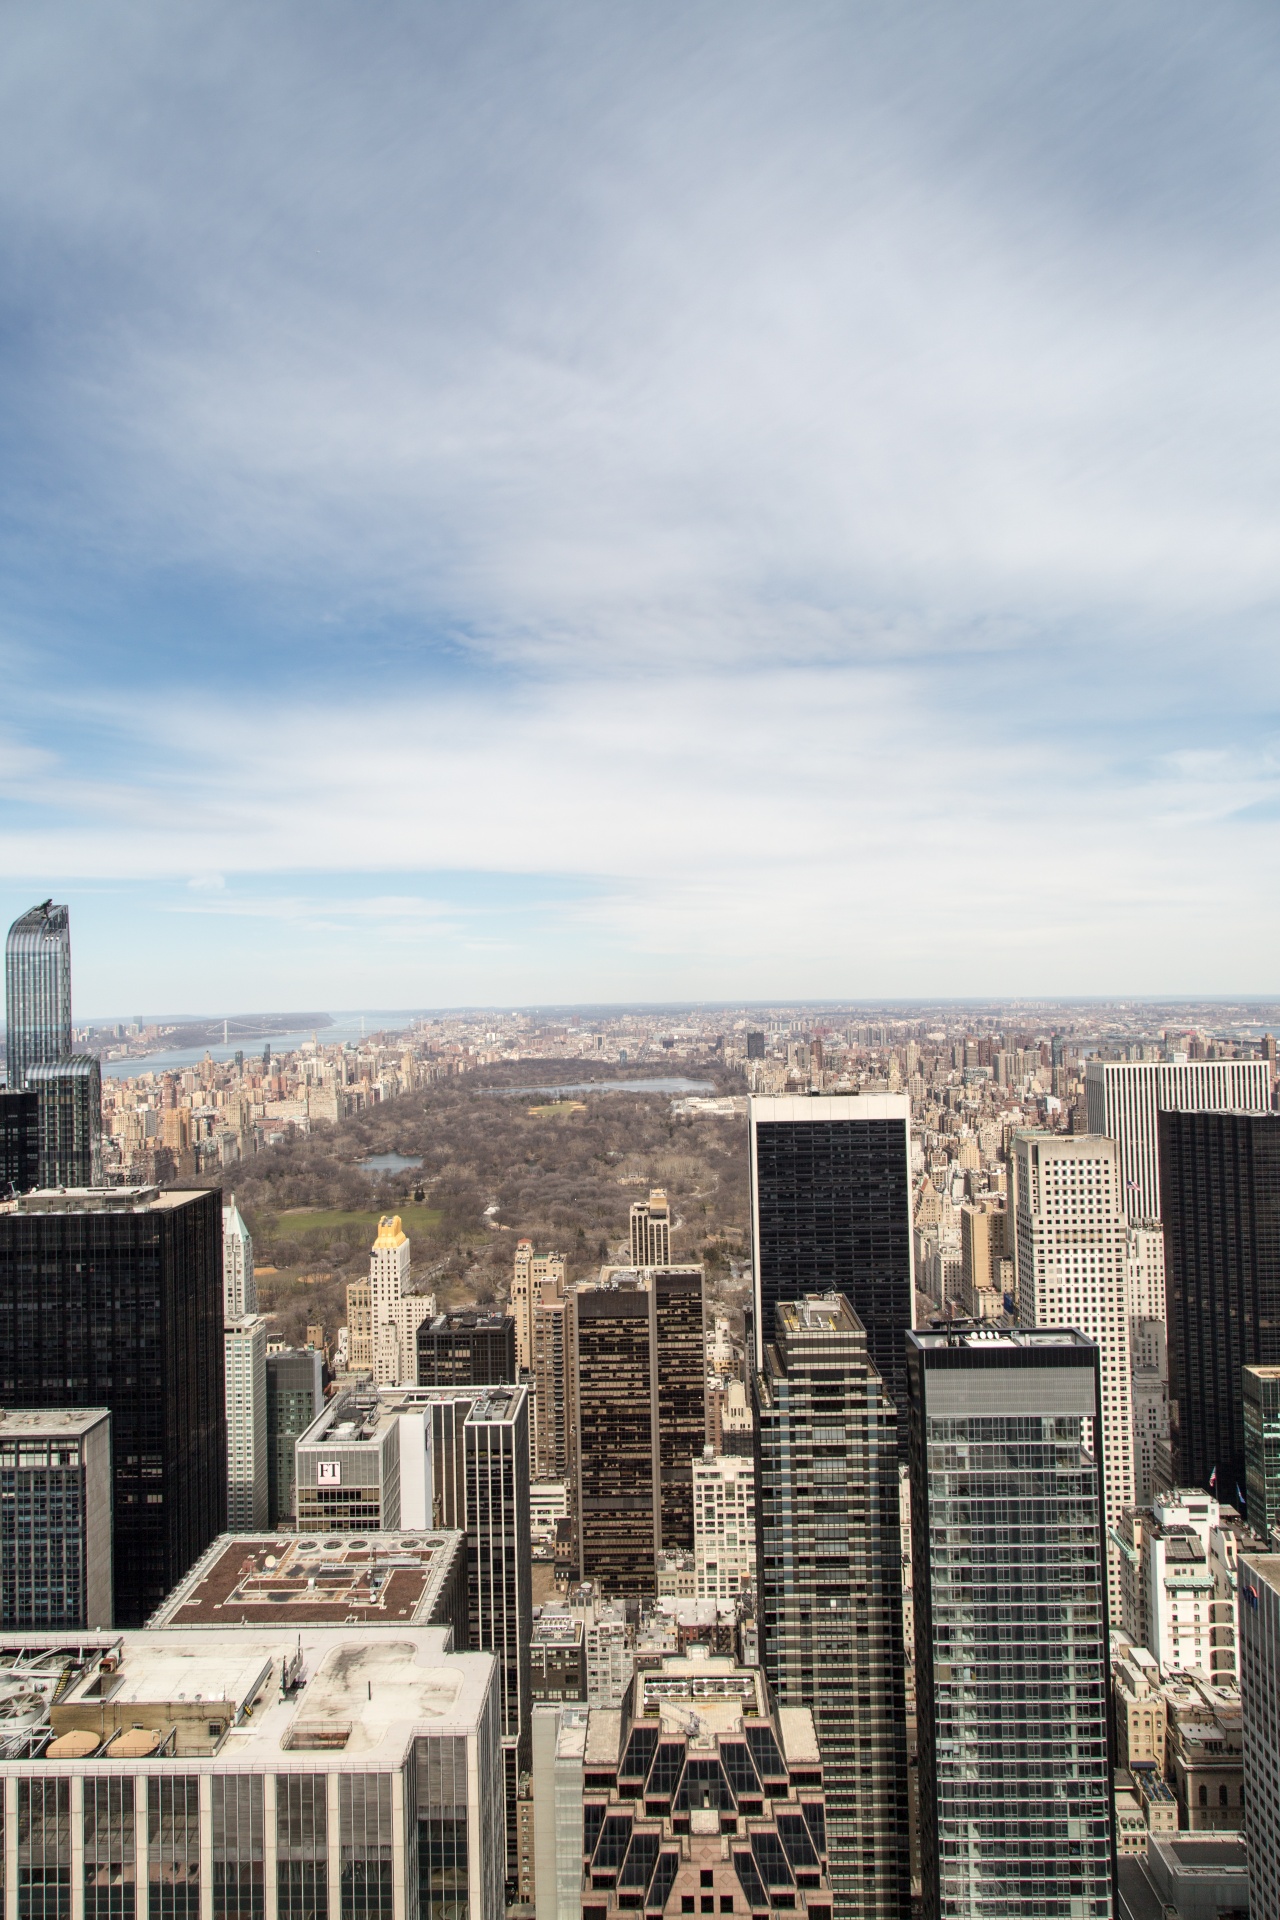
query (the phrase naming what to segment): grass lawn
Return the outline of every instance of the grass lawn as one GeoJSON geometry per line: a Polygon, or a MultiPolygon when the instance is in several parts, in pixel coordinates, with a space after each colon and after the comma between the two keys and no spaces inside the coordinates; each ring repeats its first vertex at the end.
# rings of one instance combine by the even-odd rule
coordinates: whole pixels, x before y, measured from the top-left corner
{"type": "MultiPolygon", "coordinates": [[[[289,1209],[276,1216],[278,1229],[295,1238],[326,1234],[341,1228],[356,1227],[366,1231],[371,1245],[376,1234],[381,1214],[377,1209],[362,1210],[315,1209],[289,1209]]],[[[399,1213],[404,1230],[410,1238],[423,1235],[440,1221],[441,1211],[422,1205],[411,1203],[391,1209],[399,1213]]]]}
{"type": "Polygon", "coordinates": [[[570,1115],[576,1112],[584,1112],[588,1110],[584,1102],[568,1100],[531,1107],[527,1111],[529,1116],[541,1119],[546,1118],[556,1118],[570,1115]]]}

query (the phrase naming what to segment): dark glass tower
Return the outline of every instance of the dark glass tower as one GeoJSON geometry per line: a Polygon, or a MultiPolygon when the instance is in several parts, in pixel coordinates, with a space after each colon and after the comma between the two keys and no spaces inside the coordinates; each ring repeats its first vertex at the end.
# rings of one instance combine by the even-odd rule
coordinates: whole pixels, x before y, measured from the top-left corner
{"type": "Polygon", "coordinates": [[[513,1384],[516,1378],[514,1317],[502,1312],[463,1311],[438,1315],[434,1320],[421,1322],[417,1332],[417,1384],[431,1386],[513,1384]]]}
{"type": "Polygon", "coordinates": [[[0,1090],[0,1198],[27,1191],[39,1183],[39,1120],[37,1096],[32,1091],[0,1090]]]}
{"type": "Polygon", "coordinates": [[[866,1334],[845,1298],[831,1294],[777,1303],[773,1336],[756,1380],[757,1536],[763,1663],[779,1707],[805,1706],[813,1712],[826,1786],[828,1855],[837,1920],[906,1920],[910,1912],[910,1863],[897,1413],[869,1356],[866,1334]]]}
{"type": "Polygon", "coordinates": [[[266,1355],[266,1374],[269,1525],[274,1528],[295,1518],[296,1443],[298,1436],[312,1424],[324,1405],[322,1355],[313,1349],[286,1349],[266,1355]]]}
{"type": "Polygon", "coordinates": [[[115,1623],[140,1626],[195,1559],[226,1526],[226,1434],[224,1396],[220,1193],[120,1188],[62,1196],[44,1193],[0,1204],[0,1405],[11,1408],[109,1408],[112,1418],[115,1623]]]}
{"type": "Polygon", "coordinates": [[[1179,1485],[1207,1487],[1216,1469],[1216,1490],[1229,1501],[1246,1482],[1246,1458],[1242,1366],[1280,1363],[1280,1115],[1162,1111],[1158,1117],[1165,1252],[1170,1394],[1178,1409],[1175,1466],[1179,1485]]]}
{"type": "Polygon", "coordinates": [[[1106,1564],[1101,1463],[1093,1443],[1103,1430],[1099,1347],[1075,1331],[985,1329],[969,1333],[931,1332],[909,1335],[910,1436],[923,1920],[1068,1920],[1082,1914],[1105,1920],[1116,1914],[1106,1564]]]}
{"type": "Polygon", "coordinates": [[[28,1067],[56,1063],[70,1055],[72,1046],[69,923],[68,907],[45,901],[17,919],[10,927],[6,944],[6,1051],[8,1087],[19,1091],[25,1086],[28,1067]]]}
{"type": "Polygon", "coordinates": [[[27,1089],[36,1095],[38,1110],[38,1184],[45,1188],[63,1187],[84,1188],[96,1186],[101,1178],[101,1068],[96,1056],[72,1055],[58,1062],[32,1066],[27,1069],[27,1089]]]}
{"type": "Polygon", "coordinates": [[[576,1419],[575,1450],[578,1461],[580,1578],[598,1583],[606,1593],[655,1595],[658,1554],[693,1549],[693,1460],[701,1457],[706,1435],[703,1272],[700,1266],[607,1270],[599,1284],[579,1287],[573,1296],[573,1400],[576,1419]]]}
{"type": "Polygon", "coordinates": [[[900,1411],[905,1410],[905,1332],[913,1324],[913,1269],[910,1194],[910,1101],[905,1095],[752,1098],[750,1118],[750,1150],[755,1269],[755,1330],[758,1365],[773,1334],[773,1315],[778,1302],[828,1290],[844,1294],[865,1329],[871,1360],[900,1411]]]}

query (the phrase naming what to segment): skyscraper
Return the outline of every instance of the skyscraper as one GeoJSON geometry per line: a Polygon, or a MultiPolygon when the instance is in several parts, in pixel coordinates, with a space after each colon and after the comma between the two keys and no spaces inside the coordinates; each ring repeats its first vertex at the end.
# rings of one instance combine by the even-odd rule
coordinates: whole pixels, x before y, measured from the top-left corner
{"type": "Polygon", "coordinates": [[[70,1056],[72,1045],[69,915],[67,907],[47,900],[18,918],[9,929],[6,945],[6,1054],[8,1087],[23,1090],[28,1067],[55,1064],[70,1056]]]}
{"type": "Polygon", "coordinates": [[[1074,1330],[923,1331],[909,1336],[910,1444],[920,1817],[924,1920],[1091,1915],[1107,1920],[1116,1912],[1104,1505],[1095,1437],[1104,1426],[1099,1347],[1074,1330]]]}
{"type": "Polygon", "coordinates": [[[574,1451],[575,1421],[573,1409],[572,1306],[559,1282],[545,1285],[533,1309],[534,1451],[534,1477],[576,1483],[574,1451]]]}
{"type": "Polygon", "coordinates": [[[1160,1173],[1164,1207],[1170,1396],[1177,1409],[1175,1468],[1180,1485],[1215,1488],[1229,1501],[1246,1480],[1242,1367],[1280,1364],[1280,1115],[1162,1112],[1159,1117],[1160,1173]]]}
{"type": "Polygon", "coordinates": [[[417,1377],[417,1331],[422,1322],[435,1316],[435,1296],[407,1292],[411,1268],[410,1243],[399,1216],[383,1215],[371,1253],[370,1274],[370,1302],[373,1376],[378,1385],[413,1383],[417,1377]]]}
{"type": "Polygon", "coordinates": [[[112,1626],[111,1421],[106,1409],[52,1411],[24,1409],[0,1414],[0,1627],[11,1630],[98,1628],[112,1626]]]}
{"type": "Polygon", "coordinates": [[[227,1530],[241,1532],[264,1529],[269,1523],[269,1472],[267,1422],[266,1360],[267,1320],[263,1315],[251,1314],[224,1322],[224,1368],[227,1435],[227,1530]]]}
{"type": "Polygon", "coordinates": [[[234,1194],[222,1210],[223,1235],[224,1311],[226,1319],[231,1320],[258,1312],[252,1239],[247,1226],[237,1207],[234,1194]]]}
{"type": "Polygon", "coordinates": [[[607,1269],[597,1284],[580,1286],[573,1297],[573,1396],[578,1467],[580,1577],[614,1593],[655,1594],[658,1554],[693,1549],[692,1467],[706,1443],[703,1275],[700,1265],[639,1270],[607,1269]]]}
{"type": "Polygon", "coordinates": [[[1271,1104],[1270,1068],[1267,1060],[1239,1061],[1110,1062],[1090,1059],[1085,1066],[1085,1082],[1088,1128],[1116,1140],[1120,1155],[1123,1205],[1131,1223],[1148,1223],[1162,1219],[1157,1115],[1163,1111],[1229,1111],[1267,1113],[1271,1104]]]}
{"type": "Polygon", "coordinates": [[[913,1260],[910,1197],[910,1099],[891,1094],[824,1097],[752,1097],[750,1104],[750,1177],[755,1266],[755,1335],[757,1364],[762,1366],[777,1303],[828,1290],[844,1294],[865,1330],[871,1361],[900,1410],[905,1408],[905,1332],[913,1325],[913,1260]]]}
{"type": "Polygon", "coordinates": [[[670,1263],[671,1214],[666,1192],[661,1189],[651,1189],[647,1200],[633,1202],[630,1209],[630,1231],[631,1263],[634,1268],[662,1267],[670,1263]]]}
{"type": "Polygon", "coordinates": [[[765,1668],[778,1705],[809,1707],[817,1730],[828,1802],[828,1849],[837,1920],[905,1920],[911,1909],[898,1456],[899,1414],[871,1359],[866,1334],[844,1296],[835,1293],[776,1303],[773,1330],[756,1383],[759,1603],[765,1668]]]}
{"type": "MultiPolygon", "coordinates": [[[[1101,1348],[1102,1454],[1105,1505],[1109,1523],[1115,1522],[1136,1498],[1130,1335],[1125,1269],[1126,1226],[1120,1187],[1120,1164],[1116,1143],[1103,1135],[1016,1134],[1010,1164],[1019,1322],[1026,1328],[1077,1327],[1101,1348]]],[[[1120,1603],[1118,1549],[1110,1555],[1110,1595],[1118,1618],[1120,1603]]]]}
{"type": "Polygon", "coordinates": [[[514,1325],[512,1318],[502,1311],[460,1310],[422,1320],[417,1331],[417,1384],[432,1386],[511,1384],[516,1380],[514,1325]]]}
{"type": "Polygon", "coordinates": [[[315,1420],[323,1405],[323,1362],[320,1353],[312,1349],[284,1349],[266,1355],[267,1453],[268,1475],[268,1525],[274,1528],[295,1518],[295,1456],[297,1439],[315,1420]]]}
{"type": "Polygon", "coordinates": [[[515,1323],[516,1365],[520,1374],[531,1371],[533,1366],[533,1316],[537,1302],[545,1296],[558,1297],[563,1291],[567,1272],[563,1257],[554,1252],[537,1257],[530,1241],[521,1238],[516,1247],[511,1298],[511,1313],[515,1323]]]}
{"type": "Polygon", "coordinates": [[[64,1194],[37,1192],[0,1204],[0,1405],[13,1408],[107,1408],[112,1415],[115,1618],[117,1625],[140,1625],[226,1523],[226,1472],[220,1199],[216,1191],[159,1193],[155,1188],[114,1188],[64,1194]]]}
{"type": "Polygon", "coordinates": [[[37,1096],[30,1091],[0,1090],[0,1198],[24,1192],[39,1184],[39,1121],[37,1096]]]}
{"type": "Polygon", "coordinates": [[[1280,1555],[1251,1553],[1240,1557],[1238,1574],[1240,1595],[1240,1680],[1242,1717],[1244,1790],[1244,1821],[1249,1867],[1249,1920],[1280,1920],[1280,1779],[1277,1775],[1276,1755],[1280,1737],[1280,1555]]]}
{"type": "Polygon", "coordinates": [[[1245,1449],[1247,1510],[1250,1529],[1271,1547],[1280,1531],[1280,1365],[1245,1365],[1242,1369],[1243,1423],[1245,1449]]]}
{"type": "Polygon", "coordinates": [[[26,1086],[37,1098],[39,1184],[43,1187],[92,1187],[101,1181],[101,1068],[96,1056],[71,1054],[59,1062],[30,1065],[26,1072],[26,1086]]]}

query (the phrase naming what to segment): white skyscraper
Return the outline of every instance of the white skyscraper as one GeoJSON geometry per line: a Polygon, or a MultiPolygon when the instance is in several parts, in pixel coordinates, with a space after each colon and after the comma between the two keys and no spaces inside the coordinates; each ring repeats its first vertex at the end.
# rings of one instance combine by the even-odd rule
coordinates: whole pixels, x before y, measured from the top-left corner
{"type": "Polygon", "coordinates": [[[737,1600],[744,1587],[754,1583],[756,1574],[755,1529],[755,1480],[753,1459],[742,1456],[717,1456],[709,1447],[703,1457],[693,1463],[694,1553],[697,1599],[737,1600]]]}
{"type": "MultiPolygon", "coordinates": [[[[1101,1350],[1104,1494],[1108,1527],[1136,1500],[1129,1318],[1125,1279],[1126,1225],[1120,1189],[1120,1160],[1115,1142],[1097,1134],[1068,1136],[1025,1131],[1014,1136],[1012,1166],[1018,1317],[1025,1327],[1077,1329],[1095,1341],[1101,1350]]],[[[1119,1618],[1120,1580],[1116,1549],[1111,1548],[1109,1569],[1114,1618],[1119,1618]]]]}
{"type": "Polygon", "coordinates": [[[1085,1075],[1088,1126],[1091,1132],[1108,1135],[1119,1147],[1123,1182],[1122,1198],[1127,1218],[1136,1224],[1161,1220],[1158,1154],[1157,1115],[1159,1111],[1223,1111],[1267,1113],[1271,1106],[1270,1066],[1266,1060],[1194,1062],[1117,1062],[1088,1060],[1085,1075]]]}
{"type": "Polygon", "coordinates": [[[237,1207],[233,1193],[229,1204],[223,1207],[224,1318],[228,1321],[257,1313],[257,1302],[252,1239],[246,1224],[237,1207]]]}
{"type": "Polygon", "coordinates": [[[406,1293],[411,1268],[410,1245],[399,1216],[382,1216],[371,1255],[370,1282],[374,1380],[377,1385],[412,1385],[417,1383],[417,1329],[424,1319],[435,1317],[435,1297],[431,1294],[418,1295],[406,1293]]]}
{"type": "Polygon", "coordinates": [[[268,1477],[266,1367],[267,1318],[252,1314],[227,1320],[224,1330],[228,1486],[227,1527],[230,1532],[264,1529],[268,1523],[268,1477]]]}

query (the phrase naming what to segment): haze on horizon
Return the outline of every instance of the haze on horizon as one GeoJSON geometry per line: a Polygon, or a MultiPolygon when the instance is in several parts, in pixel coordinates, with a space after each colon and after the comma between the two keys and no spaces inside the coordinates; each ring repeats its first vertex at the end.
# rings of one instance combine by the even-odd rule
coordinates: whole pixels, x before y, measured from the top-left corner
{"type": "Polygon", "coordinates": [[[137,1006],[401,1007],[584,1002],[1278,994],[1280,499],[1280,16],[1256,4],[1211,14],[1185,4],[738,6],[528,4],[509,10],[109,4],[12,9],[0,82],[0,247],[8,264],[0,361],[0,643],[4,657],[0,916],[52,894],[71,903],[78,1016],[137,1006]]]}

